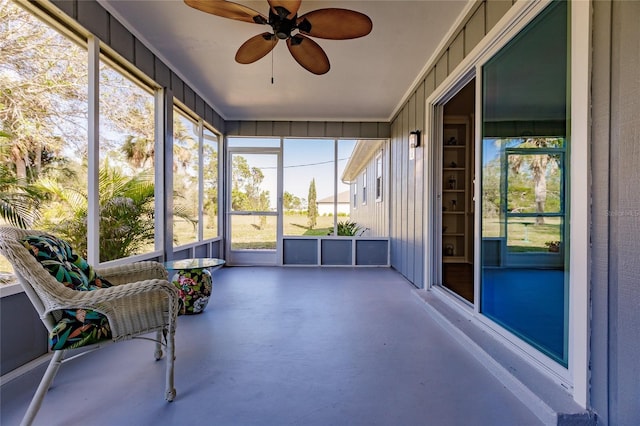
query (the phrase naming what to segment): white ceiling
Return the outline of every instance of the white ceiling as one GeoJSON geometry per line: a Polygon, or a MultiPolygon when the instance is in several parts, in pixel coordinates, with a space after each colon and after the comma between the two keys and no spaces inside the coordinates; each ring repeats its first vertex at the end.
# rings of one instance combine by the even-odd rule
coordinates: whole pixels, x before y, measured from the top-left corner
{"type": "MultiPolygon", "coordinates": [[[[315,39],[328,55],[331,65],[330,72],[320,76],[309,73],[294,61],[284,43],[280,42],[271,53],[253,64],[244,65],[234,62],[235,52],[244,41],[255,35],[270,30],[268,26],[253,24],[210,15],[187,6],[181,0],[98,0],[101,4],[179,75],[226,120],[310,120],[333,121],[389,121],[440,43],[465,7],[467,0],[417,0],[323,1],[303,0],[298,15],[320,8],[335,7],[351,9],[367,14],[373,22],[373,30],[368,36],[351,40],[335,40],[315,39]],[[274,83],[271,83],[272,63],[274,83]]],[[[267,0],[237,2],[268,15],[267,0]]]]}

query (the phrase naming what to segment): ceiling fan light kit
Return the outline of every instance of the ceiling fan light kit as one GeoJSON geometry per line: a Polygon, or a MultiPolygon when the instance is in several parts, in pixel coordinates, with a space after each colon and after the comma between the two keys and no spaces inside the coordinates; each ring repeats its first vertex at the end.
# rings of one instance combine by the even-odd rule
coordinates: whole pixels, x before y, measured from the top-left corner
{"type": "Polygon", "coordinates": [[[268,18],[259,12],[237,3],[221,0],[183,0],[187,5],[201,11],[222,17],[262,25],[270,25],[273,32],[265,32],[252,37],[240,46],[235,57],[236,62],[243,64],[253,63],[271,52],[279,40],[286,40],[287,46],[294,59],[304,68],[314,74],[321,75],[327,73],[330,68],[329,59],[324,51],[311,37],[335,40],[351,39],[365,36],[372,31],[372,21],[368,16],[353,10],[334,8],[317,9],[297,17],[301,0],[267,0],[270,6],[268,18]]]}

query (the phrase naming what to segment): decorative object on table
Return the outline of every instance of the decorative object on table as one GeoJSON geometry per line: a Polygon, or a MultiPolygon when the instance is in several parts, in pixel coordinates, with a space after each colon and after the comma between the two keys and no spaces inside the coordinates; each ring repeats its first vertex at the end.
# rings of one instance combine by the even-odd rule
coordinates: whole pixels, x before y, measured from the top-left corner
{"type": "Polygon", "coordinates": [[[213,258],[194,258],[188,259],[165,262],[165,268],[175,271],[171,279],[174,286],[178,289],[179,295],[183,302],[180,314],[197,314],[203,312],[207,305],[212,292],[213,284],[212,275],[208,268],[213,268],[217,269],[221,267],[225,264],[224,260],[213,258]]]}
{"type": "MultiPolygon", "coordinates": [[[[167,271],[160,263],[147,261],[103,268],[93,268],[71,248],[68,243],[45,232],[7,227],[0,227],[0,252],[12,264],[17,278],[50,335],[53,355],[22,421],[24,425],[32,424],[40,408],[44,398],[61,364],[77,357],[89,354],[107,343],[139,338],[150,340],[146,335],[155,331],[155,357],[157,361],[163,357],[163,345],[166,349],[165,399],[172,402],[176,395],[174,385],[175,333],[176,319],[179,302],[177,291],[167,280],[167,271]],[[68,352],[79,348],[83,351],[64,359],[68,352]],[[71,329],[78,323],[82,324],[79,328],[71,329]]],[[[92,374],[100,374],[100,368],[94,368],[92,374]]],[[[54,412],[49,414],[49,418],[56,417],[54,412]]]]}
{"type": "Polygon", "coordinates": [[[455,190],[456,188],[457,190],[457,180],[455,176],[451,174],[448,180],[449,189],[455,190]]]}
{"type": "Polygon", "coordinates": [[[445,247],[444,252],[445,256],[454,256],[455,254],[455,249],[453,245],[454,244],[446,244],[445,247]]]}

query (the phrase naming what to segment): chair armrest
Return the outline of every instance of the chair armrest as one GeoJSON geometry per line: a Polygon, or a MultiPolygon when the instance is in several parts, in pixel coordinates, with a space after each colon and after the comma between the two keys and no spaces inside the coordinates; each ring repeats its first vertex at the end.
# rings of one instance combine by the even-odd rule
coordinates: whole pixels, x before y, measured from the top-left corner
{"type": "Polygon", "coordinates": [[[105,310],[110,303],[122,299],[147,293],[159,292],[164,294],[175,303],[179,297],[178,291],[174,285],[165,280],[155,279],[147,280],[129,283],[111,287],[98,289],[91,291],[79,291],[65,292],[65,295],[58,294],[55,298],[55,305],[48,309],[48,312],[63,309],[90,309],[105,313],[105,310]]]}
{"type": "Polygon", "coordinates": [[[145,280],[156,279],[168,280],[168,273],[162,264],[152,261],[143,261],[130,264],[111,267],[95,268],[95,270],[101,277],[106,279],[112,284],[116,286],[128,283],[145,280]]]}
{"type": "Polygon", "coordinates": [[[51,304],[45,315],[57,310],[66,309],[87,309],[99,312],[107,316],[111,328],[113,341],[129,338],[155,330],[159,327],[169,327],[169,330],[175,330],[176,319],[180,304],[179,294],[177,288],[166,280],[152,279],[88,291],[74,291],[69,295],[56,297],[55,303],[51,304]]]}

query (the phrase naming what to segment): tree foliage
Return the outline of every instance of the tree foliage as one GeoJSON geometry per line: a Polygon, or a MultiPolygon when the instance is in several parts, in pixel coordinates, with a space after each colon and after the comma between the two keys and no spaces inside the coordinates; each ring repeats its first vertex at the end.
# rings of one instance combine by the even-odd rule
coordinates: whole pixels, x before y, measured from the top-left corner
{"type": "Polygon", "coordinates": [[[233,157],[232,166],[232,206],[233,210],[244,211],[266,211],[270,209],[269,192],[261,189],[261,184],[264,179],[264,175],[262,171],[259,167],[251,167],[245,157],[238,155],[233,157]]]}
{"type": "Polygon", "coordinates": [[[4,165],[0,164],[0,217],[12,225],[21,228],[29,228],[38,218],[38,207],[43,197],[42,193],[32,185],[26,183],[16,178],[14,174],[4,165]]]}
{"type": "Polygon", "coordinates": [[[309,229],[313,229],[317,223],[318,212],[316,191],[315,178],[313,178],[310,184],[308,194],[308,225],[309,229]]]}
{"type": "Polygon", "coordinates": [[[303,205],[302,199],[296,196],[289,192],[285,191],[283,195],[283,205],[284,209],[289,210],[298,210],[302,208],[302,203],[303,205]]]}
{"type": "Polygon", "coordinates": [[[73,144],[78,152],[86,152],[86,132],[69,132],[70,128],[77,128],[86,115],[87,79],[87,54],[84,50],[39,21],[33,16],[10,1],[0,1],[0,129],[6,137],[0,141],[4,145],[0,153],[0,162],[14,172],[18,180],[34,183],[47,165],[55,164],[60,158],[62,149],[69,144],[73,144]]]}
{"type": "MultiPolygon", "coordinates": [[[[104,164],[99,173],[99,190],[100,220],[99,225],[100,261],[107,261],[130,256],[138,253],[144,249],[152,250],[155,233],[154,183],[151,176],[145,172],[132,176],[125,175],[117,168],[104,164]]],[[[58,180],[44,179],[38,185],[54,196],[51,208],[43,219],[43,226],[66,239],[85,256],[87,255],[87,238],[88,194],[85,187],[66,185],[58,180]]],[[[189,215],[177,210],[174,215],[190,220],[189,215]]]]}

